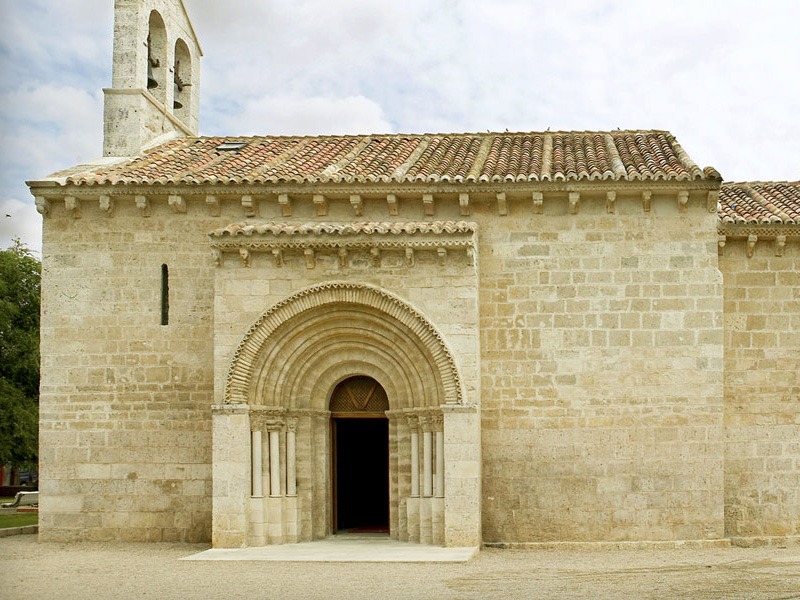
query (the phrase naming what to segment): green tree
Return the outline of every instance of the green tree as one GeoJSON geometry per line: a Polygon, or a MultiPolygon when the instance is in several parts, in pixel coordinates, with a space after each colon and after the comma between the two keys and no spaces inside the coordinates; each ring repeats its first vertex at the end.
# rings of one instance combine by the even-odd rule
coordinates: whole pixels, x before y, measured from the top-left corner
{"type": "Polygon", "coordinates": [[[16,467],[29,467],[36,463],[38,452],[39,329],[40,313],[41,264],[29,250],[16,238],[12,246],[0,252],[0,464],[9,464],[16,467]]]}

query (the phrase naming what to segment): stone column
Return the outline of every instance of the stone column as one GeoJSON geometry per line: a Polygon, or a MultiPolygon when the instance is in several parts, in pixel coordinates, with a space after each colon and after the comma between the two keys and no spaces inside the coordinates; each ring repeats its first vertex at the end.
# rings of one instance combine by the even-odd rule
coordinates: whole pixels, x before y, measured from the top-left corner
{"type": "Polygon", "coordinates": [[[252,466],[251,472],[252,480],[252,496],[257,497],[263,497],[262,480],[262,456],[261,452],[262,440],[262,432],[258,430],[251,431],[252,440],[251,444],[252,458],[251,462],[252,466]]]}
{"type": "Polygon", "coordinates": [[[444,444],[443,417],[440,415],[433,417],[435,433],[435,483],[434,494],[436,498],[444,498],[444,444]]]}
{"type": "Polygon", "coordinates": [[[432,439],[433,433],[432,428],[432,424],[429,417],[425,416],[420,418],[420,422],[423,433],[423,462],[422,466],[423,480],[423,497],[431,497],[433,494],[433,473],[432,468],[433,464],[432,443],[432,439]]]}
{"type": "Polygon", "coordinates": [[[213,480],[212,517],[212,546],[220,548],[233,548],[246,546],[248,526],[248,501],[250,494],[250,454],[249,450],[250,430],[248,414],[250,408],[245,404],[225,404],[212,406],[212,458],[213,480]]]}
{"type": "Polygon", "coordinates": [[[281,466],[280,437],[285,424],[282,418],[266,421],[266,428],[268,432],[269,444],[270,484],[269,498],[266,499],[266,536],[269,544],[281,544],[286,542],[284,520],[284,506],[281,488],[281,466]]]}
{"type": "Polygon", "coordinates": [[[270,497],[281,497],[280,480],[280,434],[281,424],[277,422],[269,422],[267,426],[269,438],[270,478],[270,497]]]}
{"type": "Polygon", "coordinates": [[[418,420],[416,416],[409,416],[408,421],[410,430],[411,440],[411,497],[415,498],[420,496],[419,472],[419,437],[418,420]]]}
{"type": "Polygon", "coordinates": [[[420,470],[419,457],[420,453],[419,434],[419,421],[416,414],[409,414],[407,418],[410,435],[410,450],[411,492],[406,502],[406,530],[405,541],[420,542],[420,470]]]}
{"type": "Polygon", "coordinates": [[[297,420],[294,416],[287,419],[287,441],[286,458],[287,472],[286,495],[292,497],[297,495],[296,457],[296,436],[297,420]]]}

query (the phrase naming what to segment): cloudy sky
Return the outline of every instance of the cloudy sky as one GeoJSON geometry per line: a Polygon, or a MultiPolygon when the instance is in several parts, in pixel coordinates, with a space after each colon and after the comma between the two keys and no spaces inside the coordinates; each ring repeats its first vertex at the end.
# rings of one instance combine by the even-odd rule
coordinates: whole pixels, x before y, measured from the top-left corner
{"type": "MultiPolygon", "coordinates": [[[[727,180],[800,180],[800,3],[795,0],[546,1],[467,0],[185,0],[204,51],[201,82],[200,134],[212,135],[478,131],[509,129],[513,131],[654,128],[671,130],[698,165],[714,165],[727,180]]],[[[23,182],[102,155],[102,87],[110,85],[113,18],[113,0],[0,0],[0,248],[18,236],[36,251],[41,247],[41,221],[23,182]]]]}

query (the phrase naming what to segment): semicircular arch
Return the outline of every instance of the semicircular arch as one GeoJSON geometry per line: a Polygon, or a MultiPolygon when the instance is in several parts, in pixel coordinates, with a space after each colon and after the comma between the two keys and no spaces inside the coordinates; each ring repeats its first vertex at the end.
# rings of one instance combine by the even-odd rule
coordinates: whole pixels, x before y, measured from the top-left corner
{"type": "Polygon", "coordinates": [[[462,403],[462,389],[453,356],[438,331],[423,315],[404,300],[380,288],[368,284],[345,282],[330,282],[305,288],[271,307],[251,326],[237,347],[228,369],[224,397],[225,403],[265,404],[290,408],[322,408],[329,392],[328,387],[355,369],[378,380],[394,400],[391,408],[437,405],[441,403],[462,403]]]}

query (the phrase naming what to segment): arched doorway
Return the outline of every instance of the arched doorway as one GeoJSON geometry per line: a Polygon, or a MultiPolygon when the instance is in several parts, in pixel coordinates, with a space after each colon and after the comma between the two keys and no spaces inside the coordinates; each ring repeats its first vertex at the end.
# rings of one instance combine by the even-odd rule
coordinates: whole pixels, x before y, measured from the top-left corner
{"type": "Polygon", "coordinates": [[[366,533],[389,533],[389,432],[386,412],[390,408],[385,390],[375,379],[365,376],[354,376],[346,379],[338,384],[332,394],[329,407],[331,414],[332,519],[331,528],[333,532],[366,533]]]}
{"type": "MultiPolygon", "coordinates": [[[[350,503],[358,520],[340,525],[375,526],[359,519],[365,515],[358,496],[359,483],[339,482],[351,495],[343,499],[334,491],[333,464],[354,463],[376,453],[357,443],[369,436],[380,446],[388,437],[387,468],[378,475],[388,489],[388,534],[394,539],[432,544],[474,545],[480,537],[480,434],[477,407],[464,405],[456,363],[439,332],[423,315],[399,297],[371,285],[342,282],[331,282],[306,288],[272,306],[251,326],[234,352],[224,384],[224,404],[213,406],[214,465],[213,542],[216,547],[275,544],[321,539],[340,529],[339,517],[331,515],[334,498],[350,503]],[[348,401],[349,380],[357,376],[371,388],[376,381],[385,395],[376,414],[360,418],[382,422],[371,432],[353,416],[357,411],[338,410],[332,400],[341,382],[348,401]],[[334,426],[339,440],[355,441],[354,459],[336,455],[342,451],[332,439],[334,426]]],[[[372,396],[355,402],[369,409],[378,397],[376,386],[372,396]]],[[[386,506],[379,499],[369,506],[386,506]]],[[[360,470],[374,472],[374,465],[360,470]]]]}

